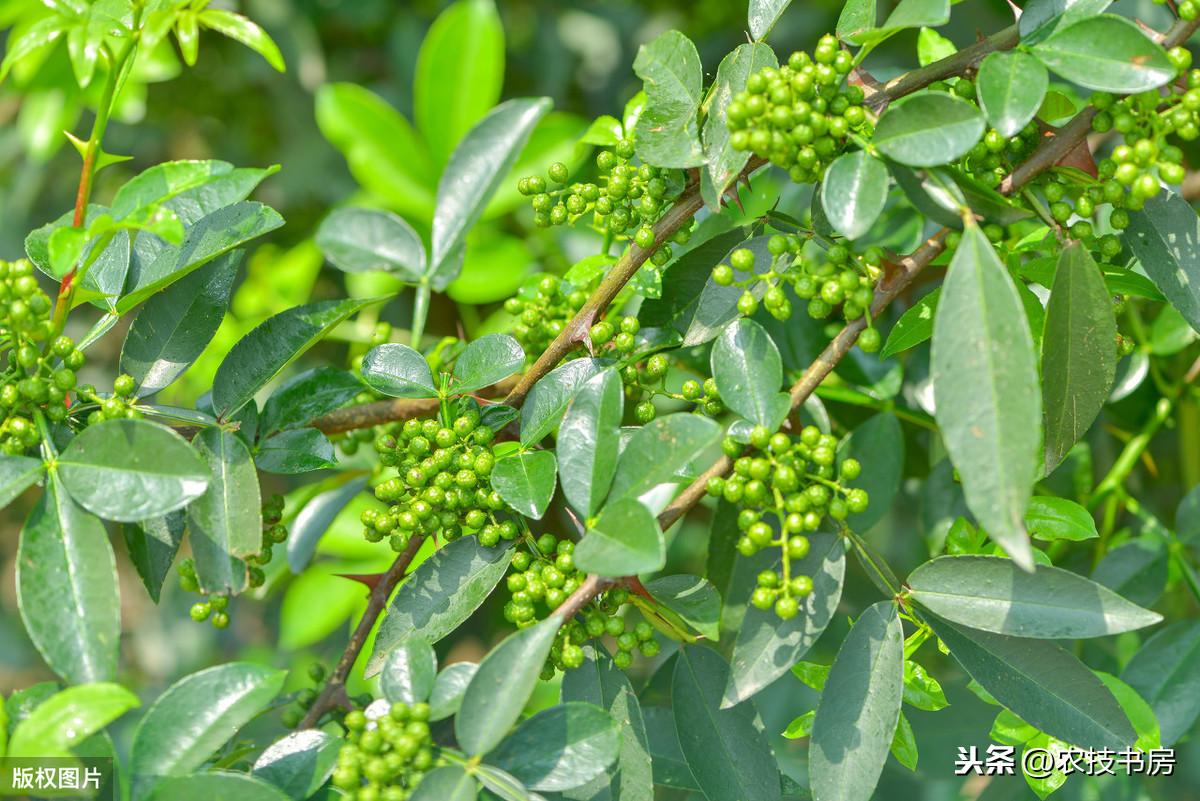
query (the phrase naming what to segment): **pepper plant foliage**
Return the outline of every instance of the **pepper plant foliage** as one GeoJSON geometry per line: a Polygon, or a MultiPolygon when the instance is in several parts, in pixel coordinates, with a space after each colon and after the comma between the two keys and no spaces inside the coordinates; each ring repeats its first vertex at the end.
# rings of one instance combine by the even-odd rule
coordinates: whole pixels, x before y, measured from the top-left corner
{"type": "MultiPolygon", "coordinates": [[[[653,799],[658,785],[714,801],[866,801],[889,761],[915,771],[920,748],[907,714],[949,714],[940,681],[962,681],[996,711],[977,733],[1022,748],[1147,749],[1171,746],[1195,731],[1200,676],[1196,544],[1200,542],[1195,381],[1200,370],[1200,220],[1185,198],[1200,127],[1200,76],[1185,45],[1198,23],[1190,0],[1160,32],[1094,2],[1028,1],[1010,27],[960,49],[934,30],[950,21],[948,0],[904,0],[881,19],[873,0],[848,0],[836,28],[806,52],[776,53],[766,40],[788,0],[750,0],[750,37],[713,66],[676,30],[643,44],[631,68],[645,90],[566,144],[547,98],[497,99],[495,69],[457,75],[496,97],[438,108],[427,82],[469,37],[485,62],[502,52],[503,32],[490,2],[460,0],[436,22],[418,57],[417,131],[365,90],[340,83],[317,94],[319,124],[381,205],[334,208],[314,234],[330,266],[348,273],[385,274],[403,294],[315,301],[274,314],[235,342],[195,409],[155,401],[203,353],[222,323],[247,247],[285,221],[249,195],[276,169],[187,160],[148,167],[109,197],[92,199],[94,174],[124,158],[104,150],[109,113],[143,57],[165,50],[195,64],[203,29],[237,39],[282,70],[281,52],[253,21],[200,0],[75,0],[34,7],[9,31],[1,75],[24,85],[63,52],[96,114],[88,136],[71,137],[83,160],[76,207],[28,235],[25,255],[0,264],[0,344],[9,356],[0,393],[0,502],[25,506],[15,585],[25,632],[59,682],[14,691],[0,708],[0,756],[117,755],[123,797],[142,799],[653,799]],[[169,580],[198,595],[190,617],[224,629],[235,610],[303,580],[330,524],[356,503],[366,546],[388,557],[386,570],[361,577],[369,598],[334,669],[313,668],[307,688],[281,696],[286,672],[250,662],[217,663],[144,700],[124,687],[115,533],[153,601],[169,580]],[[576,264],[492,295],[477,233],[519,205],[512,230],[572,229],[576,264]],[[433,295],[504,303],[467,341],[424,333],[433,295]],[[506,630],[479,663],[437,661],[489,597],[506,630]],[[351,320],[374,330],[370,344],[303,371],[292,363],[351,320]],[[871,76],[872,52],[887,39],[916,31],[918,67],[884,82],[871,76]],[[78,383],[90,348],[131,317],[107,386],[78,383]],[[430,167],[373,170],[383,139],[341,117],[366,114],[430,167]],[[670,541],[702,537],[709,527],[703,576],[673,571],[670,541]],[[771,730],[755,705],[767,688],[787,685],[792,724],[771,730]],[[239,728],[265,715],[277,740],[233,743],[239,728]],[[879,523],[920,497],[921,512],[888,529],[901,547],[878,538],[879,523]],[[104,728],[124,715],[141,717],[119,755],[104,728]],[[407,330],[376,323],[380,309],[412,299],[407,330]],[[259,489],[265,473],[304,485],[285,500],[259,489]],[[1182,492],[1149,492],[1146,475],[1178,475],[1182,492]],[[1183,443],[1157,462],[1150,454],[1177,423],[1183,443]],[[842,587],[853,581],[879,600],[847,606],[842,587]]],[[[1068,780],[1058,772],[1027,781],[1043,799],[1068,780]]]]}

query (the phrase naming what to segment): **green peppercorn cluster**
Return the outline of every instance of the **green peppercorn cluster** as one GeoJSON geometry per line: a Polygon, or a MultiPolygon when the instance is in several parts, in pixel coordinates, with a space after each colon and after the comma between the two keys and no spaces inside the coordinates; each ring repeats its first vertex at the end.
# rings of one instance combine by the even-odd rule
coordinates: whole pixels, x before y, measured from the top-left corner
{"type": "MultiPolygon", "coordinates": [[[[863,254],[857,254],[846,244],[837,241],[826,248],[806,248],[804,239],[797,235],[775,234],[768,239],[767,248],[772,262],[768,269],[756,272],[756,254],[748,248],[734,249],[726,263],[717,264],[712,273],[714,284],[744,289],[736,305],[740,314],[750,317],[756,313],[760,302],[755,293],[761,294],[763,307],[775,318],[782,321],[789,319],[792,313],[792,302],[784,288],[788,286],[799,300],[807,301],[806,312],[814,319],[827,319],[837,310],[846,321],[856,320],[867,314],[874,299],[874,288],[881,274],[883,252],[877,247],[868,248],[863,254]]],[[[864,330],[858,341],[859,348],[867,352],[879,350],[881,339],[879,331],[872,326],[864,330]]]]}
{"type": "Polygon", "coordinates": [[[132,376],[123,374],[115,378],[113,392],[107,395],[100,394],[93,385],[87,384],[80,385],[75,394],[81,403],[95,406],[86,416],[87,425],[94,425],[107,420],[124,419],[139,419],[143,415],[136,407],[138,400],[136,396],[137,383],[132,376]]]}
{"type": "MultiPolygon", "coordinates": [[[[519,628],[525,628],[545,619],[562,605],[583,583],[587,575],[576,567],[573,560],[574,542],[546,533],[534,540],[531,536],[525,547],[519,547],[511,562],[506,582],[510,597],[503,610],[505,618],[519,628]]],[[[634,648],[649,657],[658,653],[659,645],[653,637],[653,628],[643,621],[629,631],[625,618],[618,613],[629,600],[629,590],[614,586],[589,603],[579,614],[560,628],[542,673],[543,678],[552,679],[556,671],[580,667],[584,660],[582,645],[589,639],[608,636],[614,639],[618,651],[613,656],[614,662],[623,669],[631,665],[634,648]]]]}
{"type": "Polygon", "coordinates": [[[376,543],[387,537],[393,550],[400,552],[407,547],[412,536],[438,534],[448,540],[458,539],[465,531],[478,532],[479,541],[488,547],[516,537],[517,527],[512,520],[498,520],[496,514],[505,508],[505,503],[491,487],[490,476],[495,460],[492,448],[494,432],[482,422],[478,410],[470,409],[444,424],[437,418],[414,419],[386,427],[373,443],[382,465],[396,468],[397,474],[375,486],[375,497],[388,506],[383,510],[367,509],[361,515],[365,539],[376,543]]]}
{"type": "Polygon", "coordinates": [[[818,530],[827,518],[841,524],[850,514],[865,511],[869,499],[865,490],[845,485],[860,475],[861,465],[849,457],[836,466],[838,440],[813,426],[804,427],[797,437],[758,426],[751,431],[749,453],[743,454],[743,445],[729,438],[722,445],[727,455],[735,458],[732,474],[727,478],[714,477],[708,482],[707,493],[739,507],[737,522],[741,534],[736,545],[740,553],[749,557],[767,547],[779,547],[782,554],[782,570],[762,572],[750,601],[761,610],[773,607],[780,619],[790,619],[798,613],[800,600],[812,592],[812,578],[797,573],[794,563],[808,555],[810,544],[806,533],[818,530]]]}
{"type": "Polygon", "coordinates": [[[85,363],[85,356],[68,336],[54,336],[50,314],[52,303],[48,295],[40,289],[31,264],[26,259],[10,263],[0,261],[0,351],[7,351],[8,357],[3,376],[0,380],[0,452],[19,456],[37,445],[41,438],[36,421],[40,413],[53,422],[61,422],[68,417],[68,394],[76,385],[76,373],[85,363]]]}
{"type": "Polygon", "coordinates": [[[426,774],[435,764],[435,749],[429,726],[430,707],[425,703],[408,704],[396,703],[391,705],[387,713],[371,719],[361,710],[352,710],[345,715],[346,743],[340,748],[331,782],[348,801],[406,801],[426,774]]]}
{"type": "MultiPolygon", "coordinates": [[[[541,353],[565,329],[568,323],[585,304],[589,294],[601,280],[599,275],[590,283],[582,285],[551,275],[540,275],[523,285],[516,294],[505,301],[504,308],[515,319],[511,332],[527,354],[541,353]]],[[[612,348],[620,353],[629,353],[634,349],[639,325],[636,317],[623,315],[610,309],[604,316],[592,325],[589,334],[594,348],[612,343],[612,348]]]]}
{"type": "Polygon", "coordinates": [[[805,52],[793,52],[783,67],[767,67],[748,77],[745,90],[735,95],[726,110],[731,145],[735,150],[752,153],[788,171],[793,181],[803,183],[819,182],[828,164],[842,151],[851,133],[869,136],[870,123],[863,105],[864,93],[860,87],[842,84],[853,66],[853,54],[841,48],[833,35],[825,35],[819,41],[812,55],[805,52]]]}
{"type": "Polygon", "coordinates": [[[645,424],[657,417],[657,411],[652,398],[662,397],[694,404],[696,410],[710,417],[715,417],[725,413],[726,407],[720,398],[714,379],[708,378],[702,382],[694,379],[685,380],[678,392],[669,391],[666,384],[670,361],[665,354],[657,353],[649,356],[641,364],[628,364],[620,370],[627,402],[634,403],[634,416],[638,423],[645,424]]]}
{"type": "Polygon", "coordinates": [[[599,231],[618,240],[631,238],[646,251],[660,244],[650,258],[655,266],[664,266],[671,259],[671,248],[667,243],[657,242],[653,226],[684,186],[679,171],[661,169],[648,164],[633,164],[634,146],[633,141],[625,139],[618,142],[612,150],[600,150],[595,159],[597,183],[570,182],[569,170],[564,164],[556,162],[548,168],[547,179],[537,176],[524,177],[518,183],[518,191],[531,198],[535,224],[544,227],[572,224],[590,214],[593,226],[599,231]]]}

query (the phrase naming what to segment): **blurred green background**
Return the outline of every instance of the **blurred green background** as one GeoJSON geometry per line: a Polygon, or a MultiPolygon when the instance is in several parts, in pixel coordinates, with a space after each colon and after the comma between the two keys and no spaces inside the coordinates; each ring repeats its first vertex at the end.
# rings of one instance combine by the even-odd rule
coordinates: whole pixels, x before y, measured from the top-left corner
{"type": "MultiPolygon", "coordinates": [[[[127,91],[105,149],[134,158],[99,174],[95,198],[103,203],[122,182],[152,164],[172,159],[217,158],[242,166],[283,166],[255,195],[281,212],[288,224],[254,249],[225,325],[211,348],[168,399],[189,404],[205,391],[221,357],[238,336],[271,314],[314,297],[374,294],[376,281],[326,269],[311,236],[328,210],[346,201],[393,208],[427,235],[429,197],[444,141],[425,142],[412,127],[420,45],[447,2],[426,0],[250,0],[212,5],[236,8],[262,24],[279,44],[288,62],[287,74],[277,74],[255,53],[213,34],[203,35],[198,65],[189,71],[167,52],[145,62],[127,91]]],[[[723,55],[747,38],[743,0],[495,0],[503,28],[503,46],[490,55],[463,45],[460,58],[489,58],[497,97],[549,95],[558,111],[540,130],[523,161],[531,170],[557,159],[579,162],[588,154],[573,144],[593,117],[619,113],[641,84],[630,69],[637,47],[668,28],[679,28],[696,42],[710,77],[723,55]]],[[[315,658],[331,665],[363,603],[364,588],[333,574],[380,571],[390,561],[387,546],[364,543],[355,518],[369,501],[364,495],[340,517],[322,543],[316,564],[297,579],[278,574],[259,600],[235,599],[230,630],[218,633],[187,618],[191,599],[170,579],[158,608],[151,604],[127,561],[122,561],[123,682],[149,699],[181,674],[236,657],[303,669],[315,658]]],[[[89,98],[75,87],[62,49],[34,75],[17,75],[0,89],[0,258],[18,258],[25,233],[71,207],[78,178],[78,158],[60,132],[90,126],[89,98]]],[[[504,322],[494,314],[499,301],[536,270],[563,271],[583,249],[576,234],[536,230],[512,191],[472,241],[466,278],[432,308],[428,331],[434,335],[475,334],[504,322]]],[[[889,761],[877,799],[1034,798],[1018,776],[987,783],[952,776],[957,745],[985,745],[993,711],[966,690],[962,671],[927,645],[926,659],[945,686],[953,708],[940,714],[908,711],[921,747],[920,767],[914,774],[889,761]]],[[[18,531],[25,508],[19,503],[0,514],[0,692],[51,678],[22,632],[15,604],[13,574],[18,531]]],[[[868,533],[899,570],[905,571],[926,558],[923,536],[930,528],[929,504],[903,485],[889,514],[868,533]]],[[[1193,742],[1180,747],[1180,776],[1156,783],[1150,796],[1128,781],[1109,782],[1094,793],[1073,780],[1056,798],[1200,799],[1200,751],[1193,742]]],[[[812,44],[835,23],[841,4],[835,0],[795,0],[768,40],[782,56],[812,44]]],[[[1012,12],[1003,0],[969,0],[956,7],[951,24],[939,31],[961,47],[1012,22],[1012,12]]],[[[478,658],[507,631],[497,603],[489,602],[464,629],[438,647],[443,662],[478,658]]],[[[841,614],[808,658],[828,664],[854,616],[878,596],[852,560],[841,614]]],[[[815,704],[815,695],[789,676],[758,699],[767,728],[775,733],[815,704]]],[[[703,572],[709,513],[701,510],[674,535],[668,572],[703,572]]],[[[894,38],[867,63],[881,80],[916,65],[915,31],[894,38]]],[[[87,381],[110,382],[124,330],[121,325],[92,350],[87,381]]],[[[344,364],[371,330],[346,329],[306,358],[344,364]]],[[[906,425],[906,474],[925,477],[934,458],[924,432],[906,425]]],[[[35,0],[0,0],[0,27],[21,22],[35,0]]],[[[805,742],[775,744],[793,776],[803,776],[805,742]]],[[[303,487],[267,476],[265,490],[289,493],[290,513],[305,497],[303,487]]],[[[1121,0],[1121,9],[1155,21],[1162,12],[1149,1],[1121,0]]],[[[409,305],[402,299],[385,309],[384,318],[403,327],[409,305]]],[[[1115,657],[1089,644],[1084,653],[1099,668],[1115,657]]],[[[830,406],[849,429],[862,415],[830,406]]],[[[642,660],[633,669],[644,681],[656,665],[642,660]]],[[[79,336],[90,321],[86,309],[72,322],[79,336]]],[[[437,91],[457,91],[450,70],[437,91]]],[[[279,730],[275,721],[260,721],[264,737],[279,730]]]]}

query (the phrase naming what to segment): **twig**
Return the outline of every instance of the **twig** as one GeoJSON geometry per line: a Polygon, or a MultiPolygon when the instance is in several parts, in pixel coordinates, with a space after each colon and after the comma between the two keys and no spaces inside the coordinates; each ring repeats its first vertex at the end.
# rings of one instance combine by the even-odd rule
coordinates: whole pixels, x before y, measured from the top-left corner
{"type": "MultiPolygon", "coordinates": [[[[407,399],[395,398],[347,407],[333,411],[313,420],[308,424],[327,434],[336,434],[431,414],[439,409],[439,400],[435,398],[407,399]]],[[[520,379],[512,377],[484,389],[477,393],[480,398],[494,398],[509,392],[520,379]]]]}
{"type": "Polygon", "coordinates": [[[886,83],[878,93],[868,95],[867,101],[877,113],[890,102],[917,91],[940,80],[961,74],[977,67],[980,61],[992,52],[1010,49],[1019,42],[1018,26],[1014,25],[927,66],[906,73],[886,83]]]}

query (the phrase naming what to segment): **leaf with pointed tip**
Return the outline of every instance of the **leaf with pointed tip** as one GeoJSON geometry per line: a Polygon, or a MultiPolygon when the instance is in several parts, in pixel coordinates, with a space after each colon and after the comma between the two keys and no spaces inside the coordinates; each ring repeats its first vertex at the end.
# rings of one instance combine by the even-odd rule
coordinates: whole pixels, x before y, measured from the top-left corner
{"type": "Polygon", "coordinates": [[[446,667],[436,676],[429,700],[431,721],[438,721],[456,714],[460,708],[463,694],[478,669],[478,664],[470,662],[457,662],[446,667]]]}
{"type": "Polygon", "coordinates": [[[574,550],[574,560],[578,569],[604,576],[618,577],[659,570],[665,565],[666,555],[665,538],[653,514],[642,504],[633,498],[623,498],[607,504],[574,550]]]}
{"type": "Polygon", "coordinates": [[[1025,522],[1030,534],[1036,539],[1049,542],[1059,540],[1080,541],[1099,537],[1094,520],[1090,512],[1078,504],[1068,500],[1049,496],[1034,496],[1030,501],[1026,511],[1025,522]]]}
{"type": "Polygon", "coordinates": [[[30,715],[17,724],[13,731],[6,756],[15,759],[70,757],[73,748],[126,712],[140,705],[137,696],[116,683],[98,682],[65,688],[37,706],[30,715]]]}
{"type": "Polygon", "coordinates": [[[782,361],[777,347],[764,328],[752,320],[743,318],[731,322],[713,344],[710,357],[710,368],[721,397],[730,409],[750,422],[773,430],[777,429],[791,406],[786,394],[780,392],[783,378],[782,361]]]}
{"type": "Polygon", "coordinates": [[[977,225],[969,224],[950,265],[935,316],[931,364],[937,418],[947,450],[962,479],[967,504],[988,533],[1026,571],[1033,568],[1032,551],[1022,518],[1039,468],[1041,405],[1037,368],[1032,339],[1020,299],[1009,274],[977,225]]]}
{"type": "MultiPolygon", "coordinates": [[[[702,186],[706,203],[712,208],[718,207],[726,190],[749,161],[750,152],[733,150],[731,143],[731,132],[727,125],[727,108],[733,97],[744,90],[748,77],[766,67],[778,67],[777,59],[771,47],[761,43],[743,43],[723,58],[718,68],[708,102],[708,111],[702,132],[702,139],[707,171],[710,181],[702,186]]],[[[777,2],[790,2],[790,0],[773,0],[777,2]]]]}
{"type": "Polygon", "coordinates": [[[409,705],[427,701],[433,688],[437,670],[437,658],[431,645],[425,640],[414,635],[398,643],[390,652],[385,660],[380,680],[380,686],[384,696],[391,703],[404,703],[409,705]]]}
{"type": "Polygon", "coordinates": [[[1032,45],[1045,38],[1055,31],[1082,19],[1100,14],[1111,5],[1112,0],[1030,0],[1023,8],[1018,22],[1020,39],[1023,44],[1032,45]]]}
{"type": "Polygon", "coordinates": [[[435,386],[431,370],[424,356],[409,346],[395,343],[388,343],[376,347],[367,353],[362,362],[362,373],[364,381],[375,390],[392,397],[413,398],[426,398],[437,397],[438,391],[435,386]]]}
{"type": "Polygon", "coordinates": [[[1159,722],[1163,746],[1172,746],[1191,729],[1200,713],[1200,621],[1184,621],[1175,623],[1161,630],[1147,640],[1125,667],[1120,677],[1131,686],[1151,705],[1159,722]]]}
{"type": "Polygon", "coordinates": [[[243,15],[223,9],[208,8],[199,13],[198,20],[202,26],[216,31],[229,38],[239,42],[259,54],[278,72],[285,72],[284,59],[277,45],[262,27],[243,15]]]}
{"type": "Polygon", "coordinates": [[[646,95],[646,105],[638,120],[634,139],[638,156],[647,163],[662,167],[688,168],[704,164],[704,155],[700,142],[697,117],[703,90],[703,69],[696,47],[688,37],[678,31],[669,30],[640,47],[634,61],[633,70],[642,81],[646,95]]]}
{"type": "Polygon", "coordinates": [[[583,358],[569,361],[551,371],[534,384],[521,408],[520,442],[525,445],[531,445],[538,442],[551,433],[561,420],[570,402],[584,384],[611,364],[608,360],[583,358]]]}
{"type": "Polygon", "coordinates": [[[1130,601],[1144,607],[1149,607],[1157,602],[1165,590],[1168,581],[1170,557],[1168,550],[1159,539],[1144,536],[1110,550],[1092,572],[1092,578],[1130,601]]]}
{"type": "Polygon", "coordinates": [[[1046,66],[1067,80],[1093,90],[1126,93],[1146,91],[1164,85],[1174,77],[1176,72],[1162,47],[1155,42],[1130,19],[1111,14],[1103,14],[1082,19],[1058,29],[1032,47],[1031,53],[1046,66]],[[1104,47],[1095,46],[1103,41],[1104,47]]]}
{"type": "Polygon", "coordinates": [[[660,484],[676,481],[679,473],[705,450],[721,438],[721,427],[712,420],[689,413],[677,413],[657,418],[636,431],[621,453],[609,495],[609,503],[626,498],[636,498],[660,484]]]}
{"type": "Polygon", "coordinates": [[[574,509],[587,519],[596,514],[608,492],[615,470],[618,456],[619,434],[624,398],[620,376],[615,370],[606,370],[584,383],[567,407],[556,440],[556,449],[563,494],[574,509]]]}
{"type": "Polygon", "coordinates": [[[721,597],[715,587],[703,578],[691,575],[673,575],[660,577],[646,583],[646,589],[657,602],[676,614],[685,622],[704,637],[712,641],[719,641],[720,631],[721,597]]]}
{"type": "Polygon", "coordinates": [[[325,366],[320,366],[297,374],[280,383],[264,404],[258,428],[258,435],[260,439],[282,430],[307,426],[311,421],[347,404],[363,391],[363,384],[353,372],[325,366]]]}
{"type": "Polygon", "coordinates": [[[748,12],[748,24],[751,35],[757,40],[762,40],[771,30],[780,17],[790,4],[792,0],[750,0],[748,12]]]}
{"type": "Polygon", "coordinates": [[[839,156],[828,168],[821,185],[821,203],[830,224],[838,232],[850,239],[858,239],[870,230],[884,209],[887,200],[890,181],[888,170],[881,160],[870,155],[865,151],[859,150],[839,156]]]}
{"type": "Polygon", "coordinates": [[[1040,108],[1049,84],[1049,77],[1045,67],[1034,57],[1020,51],[992,52],[981,62],[976,81],[976,89],[980,105],[992,127],[1006,137],[1013,137],[1032,120],[1040,108]]]}
{"type": "Polygon", "coordinates": [[[532,790],[563,791],[584,785],[604,773],[618,756],[621,740],[621,727],[605,710],[588,703],[571,701],[546,709],[523,722],[488,755],[488,763],[507,772],[532,790]]]}
{"type": "Polygon", "coordinates": [[[298,428],[276,433],[268,437],[259,444],[254,459],[256,465],[261,471],[279,474],[299,474],[336,466],[337,460],[332,444],[322,432],[314,428],[298,428]]]}
{"type": "Polygon", "coordinates": [[[186,526],[185,512],[181,510],[164,516],[135,523],[123,523],[121,528],[128,555],[152,600],[158,604],[161,589],[182,541],[186,526]]]}
{"type": "Polygon", "coordinates": [[[1130,222],[1123,239],[1154,283],[1195,330],[1200,330],[1200,222],[1195,211],[1185,199],[1169,191],[1163,191],[1146,202],[1144,209],[1130,213],[1130,222]]]}
{"type": "Polygon", "coordinates": [[[460,394],[467,394],[493,384],[517,372],[524,363],[525,355],[519,343],[510,335],[497,333],[485,335],[473,341],[460,353],[455,362],[452,375],[456,382],[453,388],[460,394]]]}
{"type": "Polygon", "coordinates": [[[388,211],[355,207],[344,207],[335,210],[321,222],[315,235],[316,242],[325,256],[335,267],[346,272],[387,271],[409,283],[416,283],[424,273],[426,260],[424,246],[419,236],[403,218],[388,211]]]}
{"type": "Polygon", "coordinates": [[[279,739],[265,749],[254,762],[252,774],[280,789],[295,801],[303,801],[313,795],[330,777],[335,767],[341,741],[327,733],[313,729],[293,732],[279,739]]]}
{"type": "Polygon", "coordinates": [[[556,485],[557,463],[554,450],[534,450],[515,453],[497,460],[490,476],[492,487],[508,505],[524,516],[534,519],[542,519],[553,497],[556,485]]]}
{"type": "Polygon", "coordinates": [[[954,162],[967,153],[983,136],[985,125],[983,115],[970,102],[944,92],[926,92],[909,97],[892,105],[880,118],[875,130],[873,141],[883,155],[902,164],[915,167],[930,167],[954,162]]]}
{"type": "Polygon", "coordinates": [[[246,557],[262,551],[262,502],[255,465],[243,441],[234,434],[215,427],[203,429],[196,437],[196,449],[206,461],[211,474],[207,491],[187,508],[188,527],[192,543],[198,538],[207,539],[213,549],[237,557],[246,557]]]}

